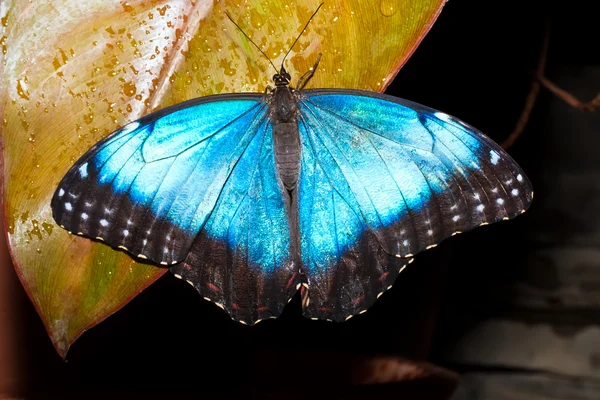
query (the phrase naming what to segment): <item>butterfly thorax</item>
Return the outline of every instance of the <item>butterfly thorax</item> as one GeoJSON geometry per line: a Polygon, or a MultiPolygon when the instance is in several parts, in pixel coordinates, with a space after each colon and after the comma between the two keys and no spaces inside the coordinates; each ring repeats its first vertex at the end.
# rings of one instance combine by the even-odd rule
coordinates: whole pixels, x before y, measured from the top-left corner
{"type": "Polygon", "coordinates": [[[287,191],[291,191],[296,188],[298,180],[300,167],[301,147],[298,129],[298,99],[294,91],[286,85],[278,85],[271,94],[269,104],[269,112],[273,126],[274,149],[278,173],[282,183],[287,191]]]}

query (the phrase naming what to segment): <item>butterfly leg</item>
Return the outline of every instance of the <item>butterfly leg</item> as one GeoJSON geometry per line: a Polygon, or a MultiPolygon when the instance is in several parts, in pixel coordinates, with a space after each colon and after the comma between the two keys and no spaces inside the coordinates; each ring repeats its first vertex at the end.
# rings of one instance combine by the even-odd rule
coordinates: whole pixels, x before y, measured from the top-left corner
{"type": "Polygon", "coordinates": [[[305,73],[298,81],[298,83],[296,89],[298,90],[302,90],[313,76],[315,73],[318,66],[322,55],[323,54],[319,53],[316,61],[312,69],[305,73]]]}

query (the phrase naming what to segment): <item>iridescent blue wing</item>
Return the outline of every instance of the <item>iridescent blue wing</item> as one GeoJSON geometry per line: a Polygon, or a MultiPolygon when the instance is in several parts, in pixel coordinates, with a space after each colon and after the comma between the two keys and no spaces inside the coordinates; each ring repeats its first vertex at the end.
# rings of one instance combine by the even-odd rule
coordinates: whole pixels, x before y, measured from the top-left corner
{"type": "Polygon", "coordinates": [[[303,146],[299,191],[299,216],[302,262],[308,276],[310,303],[307,313],[313,317],[340,320],[366,309],[378,295],[392,284],[401,269],[413,254],[434,246],[451,235],[469,230],[480,225],[514,217],[527,209],[532,199],[532,187],[518,165],[496,144],[477,130],[447,115],[408,101],[375,93],[345,90],[317,90],[304,92],[300,103],[301,119],[299,126],[303,146]]]}
{"type": "Polygon", "coordinates": [[[237,319],[247,322],[279,312],[291,295],[270,288],[292,279],[289,258],[289,228],[281,192],[275,178],[275,165],[271,149],[270,125],[262,95],[213,96],[194,100],[154,113],[124,127],[95,145],[71,168],[60,183],[51,203],[54,217],[58,224],[71,232],[101,240],[134,256],[168,266],[180,263],[174,272],[188,280],[206,297],[222,305],[237,319]],[[248,228],[251,224],[254,233],[249,239],[248,228]]]}
{"type": "Polygon", "coordinates": [[[220,305],[238,321],[251,324],[263,319],[278,316],[295,292],[300,281],[299,266],[291,255],[291,237],[289,215],[290,196],[282,188],[276,171],[273,147],[272,125],[267,121],[260,126],[260,134],[254,138],[238,161],[225,185],[212,213],[194,243],[184,263],[179,264],[170,269],[178,276],[193,284],[202,295],[220,305]]]}

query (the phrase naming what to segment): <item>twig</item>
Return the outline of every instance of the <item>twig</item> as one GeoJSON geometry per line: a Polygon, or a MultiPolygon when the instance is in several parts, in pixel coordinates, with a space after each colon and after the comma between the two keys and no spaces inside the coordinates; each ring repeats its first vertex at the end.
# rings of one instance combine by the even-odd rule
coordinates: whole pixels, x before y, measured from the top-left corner
{"type": "MultiPolygon", "coordinates": [[[[524,130],[528,122],[538,96],[540,88],[540,80],[534,78],[522,112],[512,133],[502,142],[501,146],[506,150],[514,144],[524,130]]],[[[536,73],[537,77],[543,76],[546,64],[548,47],[549,42],[550,22],[548,19],[545,25],[545,32],[537,68],[536,73]]]]}
{"type": "Polygon", "coordinates": [[[578,99],[566,91],[560,88],[542,75],[539,75],[538,78],[539,82],[546,88],[568,104],[573,107],[584,111],[588,111],[593,112],[596,108],[600,106],[600,93],[595,96],[591,101],[587,102],[583,102],[578,99]]]}

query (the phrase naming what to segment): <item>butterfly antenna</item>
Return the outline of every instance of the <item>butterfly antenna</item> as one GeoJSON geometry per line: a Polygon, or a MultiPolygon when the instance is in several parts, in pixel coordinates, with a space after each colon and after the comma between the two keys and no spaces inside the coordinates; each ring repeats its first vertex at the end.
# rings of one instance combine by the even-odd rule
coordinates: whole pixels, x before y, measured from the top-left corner
{"type": "Polygon", "coordinates": [[[281,62],[282,68],[286,59],[296,43],[297,43],[299,39],[302,35],[310,23],[324,3],[321,3],[314,12],[309,19],[303,28],[300,34],[298,35],[281,62]]]}
{"type": "Polygon", "coordinates": [[[264,51],[246,34],[243,30],[232,18],[226,11],[225,13],[226,15],[230,20],[240,31],[260,52],[269,62],[275,70],[277,74],[279,72],[276,67],[272,61],[264,51]]]}

